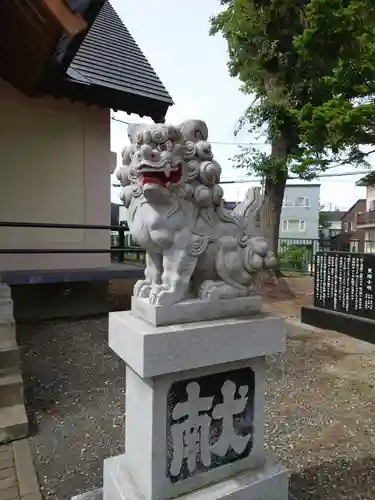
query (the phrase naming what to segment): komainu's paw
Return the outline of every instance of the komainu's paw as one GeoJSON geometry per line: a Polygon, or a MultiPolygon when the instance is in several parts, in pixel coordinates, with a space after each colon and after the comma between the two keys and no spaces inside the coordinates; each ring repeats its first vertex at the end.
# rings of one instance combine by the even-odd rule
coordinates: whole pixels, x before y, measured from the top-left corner
{"type": "Polygon", "coordinates": [[[140,298],[148,298],[150,295],[152,289],[151,282],[148,280],[138,280],[135,285],[133,291],[133,295],[140,298]]]}
{"type": "Polygon", "coordinates": [[[150,296],[150,303],[157,305],[164,305],[162,306],[171,305],[180,302],[182,298],[181,294],[176,291],[176,289],[169,287],[165,285],[161,285],[157,287],[154,287],[150,296]]]}

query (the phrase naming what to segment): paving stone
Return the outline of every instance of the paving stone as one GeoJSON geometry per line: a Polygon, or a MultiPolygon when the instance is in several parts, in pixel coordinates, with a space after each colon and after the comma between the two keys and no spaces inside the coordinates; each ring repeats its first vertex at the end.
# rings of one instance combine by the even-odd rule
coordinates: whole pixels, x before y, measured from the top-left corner
{"type": "Polygon", "coordinates": [[[0,470],[1,470],[13,467],[14,463],[13,461],[13,457],[5,456],[7,457],[1,458],[0,456],[0,470]]]}
{"type": "Polygon", "coordinates": [[[14,476],[15,478],[16,476],[16,471],[14,467],[11,467],[7,468],[0,470],[0,480],[3,479],[14,476]]]}
{"type": "Polygon", "coordinates": [[[43,500],[43,498],[40,492],[36,492],[38,493],[34,493],[27,495],[21,497],[21,500],[43,500]]]}
{"type": "Polygon", "coordinates": [[[0,460],[3,460],[7,458],[12,458],[13,456],[13,451],[11,445],[0,445],[0,460]]]}
{"type": "Polygon", "coordinates": [[[18,488],[16,487],[13,487],[2,490],[0,490],[0,500],[10,500],[19,499],[19,495],[18,488]]]}
{"type": "Polygon", "coordinates": [[[5,489],[10,488],[14,486],[17,486],[16,476],[14,473],[13,476],[11,476],[4,478],[0,479],[0,491],[5,489]]]}
{"type": "Polygon", "coordinates": [[[39,486],[33,462],[30,449],[29,443],[27,439],[23,439],[12,443],[17,474],[19,491],[21,497],[35,493],[39,493],[39,486]]]}

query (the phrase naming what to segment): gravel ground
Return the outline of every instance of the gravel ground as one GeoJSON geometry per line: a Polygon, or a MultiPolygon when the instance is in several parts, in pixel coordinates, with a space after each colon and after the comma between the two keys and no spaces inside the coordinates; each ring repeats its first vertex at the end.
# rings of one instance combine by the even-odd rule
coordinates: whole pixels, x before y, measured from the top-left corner
{"type": "Polygon", "coordinates": [[[106,457],[123,453],[125,365],[107,346],[108,325],[107,318],[79,321],[60,321],[18,326],[17,336],[21,351],[27,406],[32,428],[31,447],[44,499],[69,500],[74,494],[102,486],[102,462],[106,457]]]}
{"type": "MultiPolygon", "coordinates": [[[[291,482],[292,490],[299,500],[375,500],[375,346],[331,332],[306,330],[290,336],[287,351],[283,356],[270,358],[270,370],[267,386],[267,447],[275,452],[287,466],[295,470],[291,482]]],[[[78,321],[62,321],[18,326],[18,340],[21,347],[28,408],[34,427],[33,435],[30,440],[36,467],[44,496],[56,500],[66,500],[75,494],[102,486],[102,459],[123,452],[124,378],[124,365],[107,347],[107,318],[78,321]]]]}

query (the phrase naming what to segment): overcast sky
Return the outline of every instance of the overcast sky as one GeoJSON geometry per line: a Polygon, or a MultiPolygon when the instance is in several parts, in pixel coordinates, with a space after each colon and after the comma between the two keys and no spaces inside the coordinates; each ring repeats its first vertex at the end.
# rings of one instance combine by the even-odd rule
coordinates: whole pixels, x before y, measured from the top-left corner
{"type": "MultiPolygon", "coordinates": [[[[226,42],[219,36],[209,37],[209,17],[220,10],[220,0],[190,0],[186,2],[179,2],[172,0],[157,1],[153,0],[110,0],[116,10],[173,98],[175,105],[170,108],[167,115],[167,122],[178,123],[189,118],[199,118],[207,122],[214,153],[223,170],[222,179],[244,178],[244,171],[233,168],[230,159],[238,149],[236,145],[216,144],[214,142],[261,142],[245,131],[235,138],[233,132],[236,122],[251,101],[250,96],[243,95],[239,90],[239,80],[230,77],[226,65],[227,59],[226,42]]],[[[365,197],[365,189],[355,187],[355,183],[362,175],[321,179],[321,202],[347,210],[358,198],[365,197]]],[[[127,142],[127,125],[111,120],[111,149],[119,153],[127,142]]],[[[235,201],[243,199],[245,192],[252,184],[223,185],[226,199],[235,201]]],[[[118,119],[128,121],[139,121],[139,117],[120,112],[113,115],[118,119]]],[[[349,168],[334,169],[335,173],[352,170],[349,168]]],[[[113,201],[117,201],[117,190],[113,189],[113,201]]],[[[260,144],[259,148],[266,150],[267,146],[260,144]]]]}

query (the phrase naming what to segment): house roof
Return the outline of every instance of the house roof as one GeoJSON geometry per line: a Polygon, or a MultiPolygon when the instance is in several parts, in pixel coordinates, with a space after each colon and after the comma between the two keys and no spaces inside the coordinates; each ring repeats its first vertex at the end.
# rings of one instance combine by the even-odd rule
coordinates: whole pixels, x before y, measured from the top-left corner
{"type": "Polygon", "coordinates": [[[325,215],[330,222],[337,222],[341,221],[342,217],[347,213],[346,211],[342,211],[336,210],[338,211],[321,211],[320,213],[325,215]]]}
{"type": "Polygon", "coordinates": [[[375,185],[375,171],[373,171],[371,172],[356,182],[356,186],[361,186],[359,187],[367,186],[371,186],[375,185]]]}
{"type": "MultiPolygon", "coordinates": [[[[64,96],[115,109],[137,114],[141,116],[149,116],[156,121],[163,121],[169,106],[173,104],[173,100],[109,1],[105,0],[103,6],[85,37],[73,59],[65,70],[65,74],[51,79],[45,83],[44,91],[57,96],[64,96]]],[[[61,68],[65,66],[69,51],[67,42],[61,49],[61,42],[55,58],[61,68]]]]}
{"type": "Polygon", "coordinates": [[[344,214],[342,217],[342,218],[349,213],[353,211],[357,208],[357,206],[361,204],[364,205],[364,210],[366,207],[366,199],[358,199],[344,214]]]}

